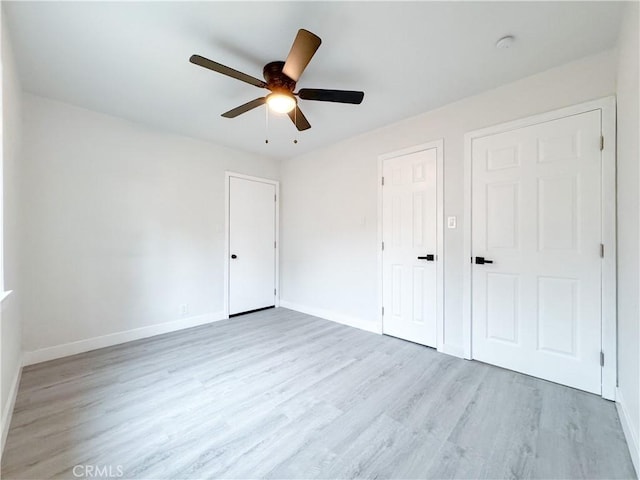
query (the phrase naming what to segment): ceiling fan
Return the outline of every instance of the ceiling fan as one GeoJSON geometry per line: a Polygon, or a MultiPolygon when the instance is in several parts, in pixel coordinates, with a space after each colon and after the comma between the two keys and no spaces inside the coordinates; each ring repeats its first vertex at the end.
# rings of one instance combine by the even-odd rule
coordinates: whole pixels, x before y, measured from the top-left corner
{"type": "Polygon", "coordinates": [[[321,44],[321,39],[315,34],[300,28],[294,41],[286,61],[274,61],[266,64],[263,69],[264,81],[198,55],[192,55],[189,62],[261,88],[265,88],[271,91],[268,95],[253,100],[226,112],[221,115],[227,118],[234,118],[265,103],[274,111],[280,113],[287,113],[299,131],[309,129],[311,126],[299,107],[296,97],[307,100],[355,104],[361,104],[365,92],[355,91],[316,89],[304,89],[294,92],[295,87],[304,70],[321,44]]]}

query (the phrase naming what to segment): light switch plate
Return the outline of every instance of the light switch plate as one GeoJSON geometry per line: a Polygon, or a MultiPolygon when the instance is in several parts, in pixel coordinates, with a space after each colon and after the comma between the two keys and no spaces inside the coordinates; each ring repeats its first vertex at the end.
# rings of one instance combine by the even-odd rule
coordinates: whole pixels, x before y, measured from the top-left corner
{"type": "Polygon", "coordinates": [[[451,229],[455,229],[457,224],[457,220],[455,216],[451,216],[447,217],[447,228],[451,229]]]}

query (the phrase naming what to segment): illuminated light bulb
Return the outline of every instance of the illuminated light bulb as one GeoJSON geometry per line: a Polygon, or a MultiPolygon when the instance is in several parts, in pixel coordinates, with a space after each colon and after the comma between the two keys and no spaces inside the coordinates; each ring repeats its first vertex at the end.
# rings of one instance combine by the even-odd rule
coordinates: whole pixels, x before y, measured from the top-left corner
{"type": "Polygon", "coordinates": [[[287,113],[293,110],[296,106],[296,101],[294,97],[290,94],[278,93],[272,93],[267,96],[267,103],[270,109],[278,113],[287,113]]]}

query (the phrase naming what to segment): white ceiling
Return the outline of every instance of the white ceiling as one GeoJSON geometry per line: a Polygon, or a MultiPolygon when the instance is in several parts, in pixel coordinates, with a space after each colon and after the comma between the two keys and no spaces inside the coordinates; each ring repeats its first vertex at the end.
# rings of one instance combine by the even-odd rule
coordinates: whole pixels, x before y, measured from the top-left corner
{"type": "Polygon", "coordinates": [[[621,17],[621,3],[607,2],[254,2],[4,2],[24,90],[171,131],[278,158],[294,156],[561,64],[614,47],[621,17]],[[263,106],[235,119],[222,118],[219,114],[269,92],[188,63],[190,55],[196,53],[262,79],[263,64],[285,59],[298,28],[307,28],[324,40],[298,84],[298,88],[328,88],[365,90],[365,99],[361,106],[299,101],[313,129],[298,134],[288,117],[270,115],[269,144],[265,144],[265,110],[263,106]],[[496,50],[494,42],[508,33],[517,38],[511,50],[496,50]]]}

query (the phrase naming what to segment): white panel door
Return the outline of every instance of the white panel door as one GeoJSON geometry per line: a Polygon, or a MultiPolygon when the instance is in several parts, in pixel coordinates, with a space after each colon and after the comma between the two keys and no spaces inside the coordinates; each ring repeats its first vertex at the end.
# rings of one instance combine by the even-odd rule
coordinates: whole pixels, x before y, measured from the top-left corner
{"type": "Polygon", "coordinates": [[[601,233],[601,113],[597,110],[473,140],[472,147],[472,271],[472,356],[479,360],[594,393],[601,393],[601,260],[600,255],[601,233]],[[494,262],[481,264],[482,258],[494,262]]]}
{"type": "Polygon", "coordinates": [[[275,306],[275,185],[258,181],[234,177],[230,177],[229,182],[229,309],[230,315],[272,306],[275,306]]]}
{"type": "Polygon", "coordinates": [[[411,154],[384,160],[383,165],[384,184],[382,197],[383,235],[384,248],[383,253],[383,333],[428,346],[436,347],[437,277],[436,269],[437,235],[437,149],[433,148],[411,154]]]}

